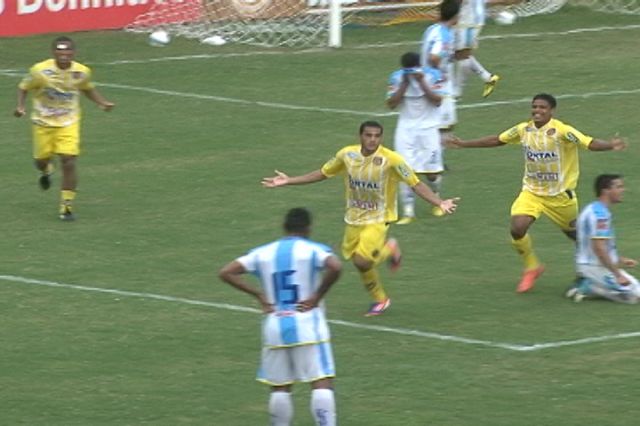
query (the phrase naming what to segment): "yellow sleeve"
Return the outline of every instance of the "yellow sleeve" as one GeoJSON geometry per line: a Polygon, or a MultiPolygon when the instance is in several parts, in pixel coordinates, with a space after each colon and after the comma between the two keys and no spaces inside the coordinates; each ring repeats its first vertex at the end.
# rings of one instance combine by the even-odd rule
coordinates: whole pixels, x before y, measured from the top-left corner
{"type": "Polygon", "coordinates": [[[390,163],[394,172],[398,177],[398,178],[411,187],[413,187],[421,181],[419,179],[411,167],[407,165],[403,157],[399,154],[393,152],[389,157],[390,163]]]}
{"type": "Polygon", "coordinates": [[[342,149],[333,157],[324,164],[321,169],[321,173],[327,177],[332,177],[342,172],[345,168],[344,157],[344,153],[345,149],[342,149]]]}
{"type": "Polygon", "coordinates": [[[19,84],[18,87],[22,90],[28,91],[39,87],[43,85],[43,81],[41,74],[36,66],[32,66],[27,75],[25,75],[19,84]]]}
{"type": "Polygon", "coordinates": [[[92,73],[91,69],[83,65],[79,70],[80,73],[82,73],[82,79],[78,83],[77,88],[82,91],[94,89],[95,85],[91,80],[92,73]]]}
{"type": "Polygon", "coordinates": [[[506,144],[521,144],[521,138],[523,130],[527,123],[520,123],[515,125],[499,134],[499,141],[506,144]]]}
{"type": "Polygon", "coordinates": [[[584,134],[578,130],[569,125],[563,123],[560,128],[560,132],[561,140],[567,143],[575,144],[584,149],[588,149],[590,144],[593,140],[593,137],[584,134]]]}

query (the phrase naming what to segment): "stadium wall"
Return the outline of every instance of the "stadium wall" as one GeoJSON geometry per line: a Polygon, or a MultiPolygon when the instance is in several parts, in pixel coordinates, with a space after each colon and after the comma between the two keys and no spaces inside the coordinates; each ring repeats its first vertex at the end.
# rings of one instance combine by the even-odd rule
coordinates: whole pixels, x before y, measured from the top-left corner
{"type": "Polygon", "coordinates": [[[0,37],[25,35],[56,32],[67,32],[91,30],[122,28],[133,22],[136,17],[146,12],[155,4],[161,4],[169,2],[179,3],[183,0],[0,0],[0,37]]]}

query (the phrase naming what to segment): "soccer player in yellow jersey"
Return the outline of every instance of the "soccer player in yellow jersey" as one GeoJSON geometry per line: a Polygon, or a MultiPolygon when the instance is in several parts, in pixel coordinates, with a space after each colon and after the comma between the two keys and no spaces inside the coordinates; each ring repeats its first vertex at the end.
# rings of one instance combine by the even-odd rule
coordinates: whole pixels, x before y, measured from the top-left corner
{"type": "Polygon", "coordinates": [[[53,58],[34,64],[18,86],[17,103],[14,114],[18,118],[25,115],[25,103],[28,92],[33,92],[33,108],[31,115],[33,126],[33,153],[36,168],[40,171],[39,183],[42,190],[47,190],[51,184],[50,176],[53,169],[52,159],[55,154],[59,156],[62,170],[61,199],[59,218],[66,221],[75,219],[72,205],[77,190],[76,158],[79,154],[79,124],[81,115],[79,101],[80,91],[105,111],[109,111],[116,105],[106,100],[95,88],[91,80],[91,69],[74,61],[75,49],[74,41],[67,37],[57,37],[52,44],[53,58]]]}
{"type": "Polygon", "coordinates": [[[344,147],[319,169],[303,175],[291,177],[276,170],[276,176],[263,179],[262,184],[268,188],[315,183],[340,174],[344,175],[346,206],[345,222],[346,227],[342,245],[342,254],[347,259],[351,259],[360,274],[362,282],[374,300],[366,315],[371,316],[382,314],[390,305],[390,300],[383,288],[376,265],[390,258],[392,271],[397,269],[401,259],[400,249],[396,240],[392,238],[386,241],[386,236],[389,225],[397,220],[397,188],[400,181],[410,186],[417,195],[435,206],[439,206],[445,213],[450,214],[455,211],[458,198],[442,200],[425,184],[419,180],[413,171],[399,154],[382,146],[383,134],[383,127],[375,121],[366,121],[360,125],[359,134],[360,144],[344,147]]]}
{"type": "Polygon", "coordinates": [[[457,147],[496,147],[508,144],[522,146],[524,155],[524,173],[522,190],[512,205],[510,230],[513,246],[520,255],[524,263],[524,272],[517,288],[518,293],[527,292],[533,288],[536,279],[544,272],[544,267],[532,249],[532,241],[527,229],[544,213],[572,240],[576,240],[576,220],[578,212],[578,204],[575,191],[579,175],[578,148],[594,151],[623,150],[627,144],[617,136],[608,141],[598,139],[585,135],[571,126],[553,118],[557,103],[555,98],[548,94],[539,94],[533,97],[531,108],[532,119],[518,124],[498,135],[494,135],[474,140],[465,141],[455,138],[449,141],[457,147]]]}

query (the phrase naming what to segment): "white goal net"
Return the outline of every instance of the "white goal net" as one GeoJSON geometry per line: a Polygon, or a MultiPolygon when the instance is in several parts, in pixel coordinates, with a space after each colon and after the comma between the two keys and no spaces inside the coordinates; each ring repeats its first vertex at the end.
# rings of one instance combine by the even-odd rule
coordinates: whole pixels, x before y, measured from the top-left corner
{"type": "MultiPolygon", "coordinates": [[[[274,47],[279,46],[301,47],[310,46],[341,46],[341,27],[348,24],[367,25],[389,25],[406,22],[432,20],[437,19],[437,7],[440,1],[398,0],[394,1],[346,0],[158,0],[145,14],[139,16],[125,30],[146,33],[161,29],[167,31],[173,36],[181,36],[202,41],[216,35],[230,42],[274,47]]],[[[614,13],[640,14],[640,0],[525,0],[510,7],[520,17],[555,12],[567,4],[585,6],[600,11],[614,13]]]]}

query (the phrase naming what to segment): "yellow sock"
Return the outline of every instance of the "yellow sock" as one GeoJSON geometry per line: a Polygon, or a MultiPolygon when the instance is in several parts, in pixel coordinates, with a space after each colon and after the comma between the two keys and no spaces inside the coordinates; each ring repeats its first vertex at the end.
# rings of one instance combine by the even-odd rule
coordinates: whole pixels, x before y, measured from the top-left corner
{"type": "Polygon", "coordinates": [[[387,296],[385,291],[380,280],[378,272],[376,268],[373,268],[365,272],[360,272],[360,276],[363,283],[366,289],[374,300],[378,302],[381,302],[387,299],[387,296]]]}
{"type": "Polygon", "coordinates": [[[60,211],[61,213],[71,208],[72,203],[75,198],[76,194],[76,192],[72,190],[62,190],[61,193],[61,198],[60,211]]]}
{"type": "Polygon", "coordinates": [[[381,250],[376,262],[376,265],[381,263],[387,260],[391,254],[391,251],[387,245],[386,243],[381,250]]]}
{"type": "Polygon", "coordinates": [[[523,261],[525,270],[537,268],[541,264],[538,258],[535,254],[532,247],[532,240],[528,232],[522,239],[516,240],[512,239],[512,244],[515,249],[520,255],[523,261]]]}

